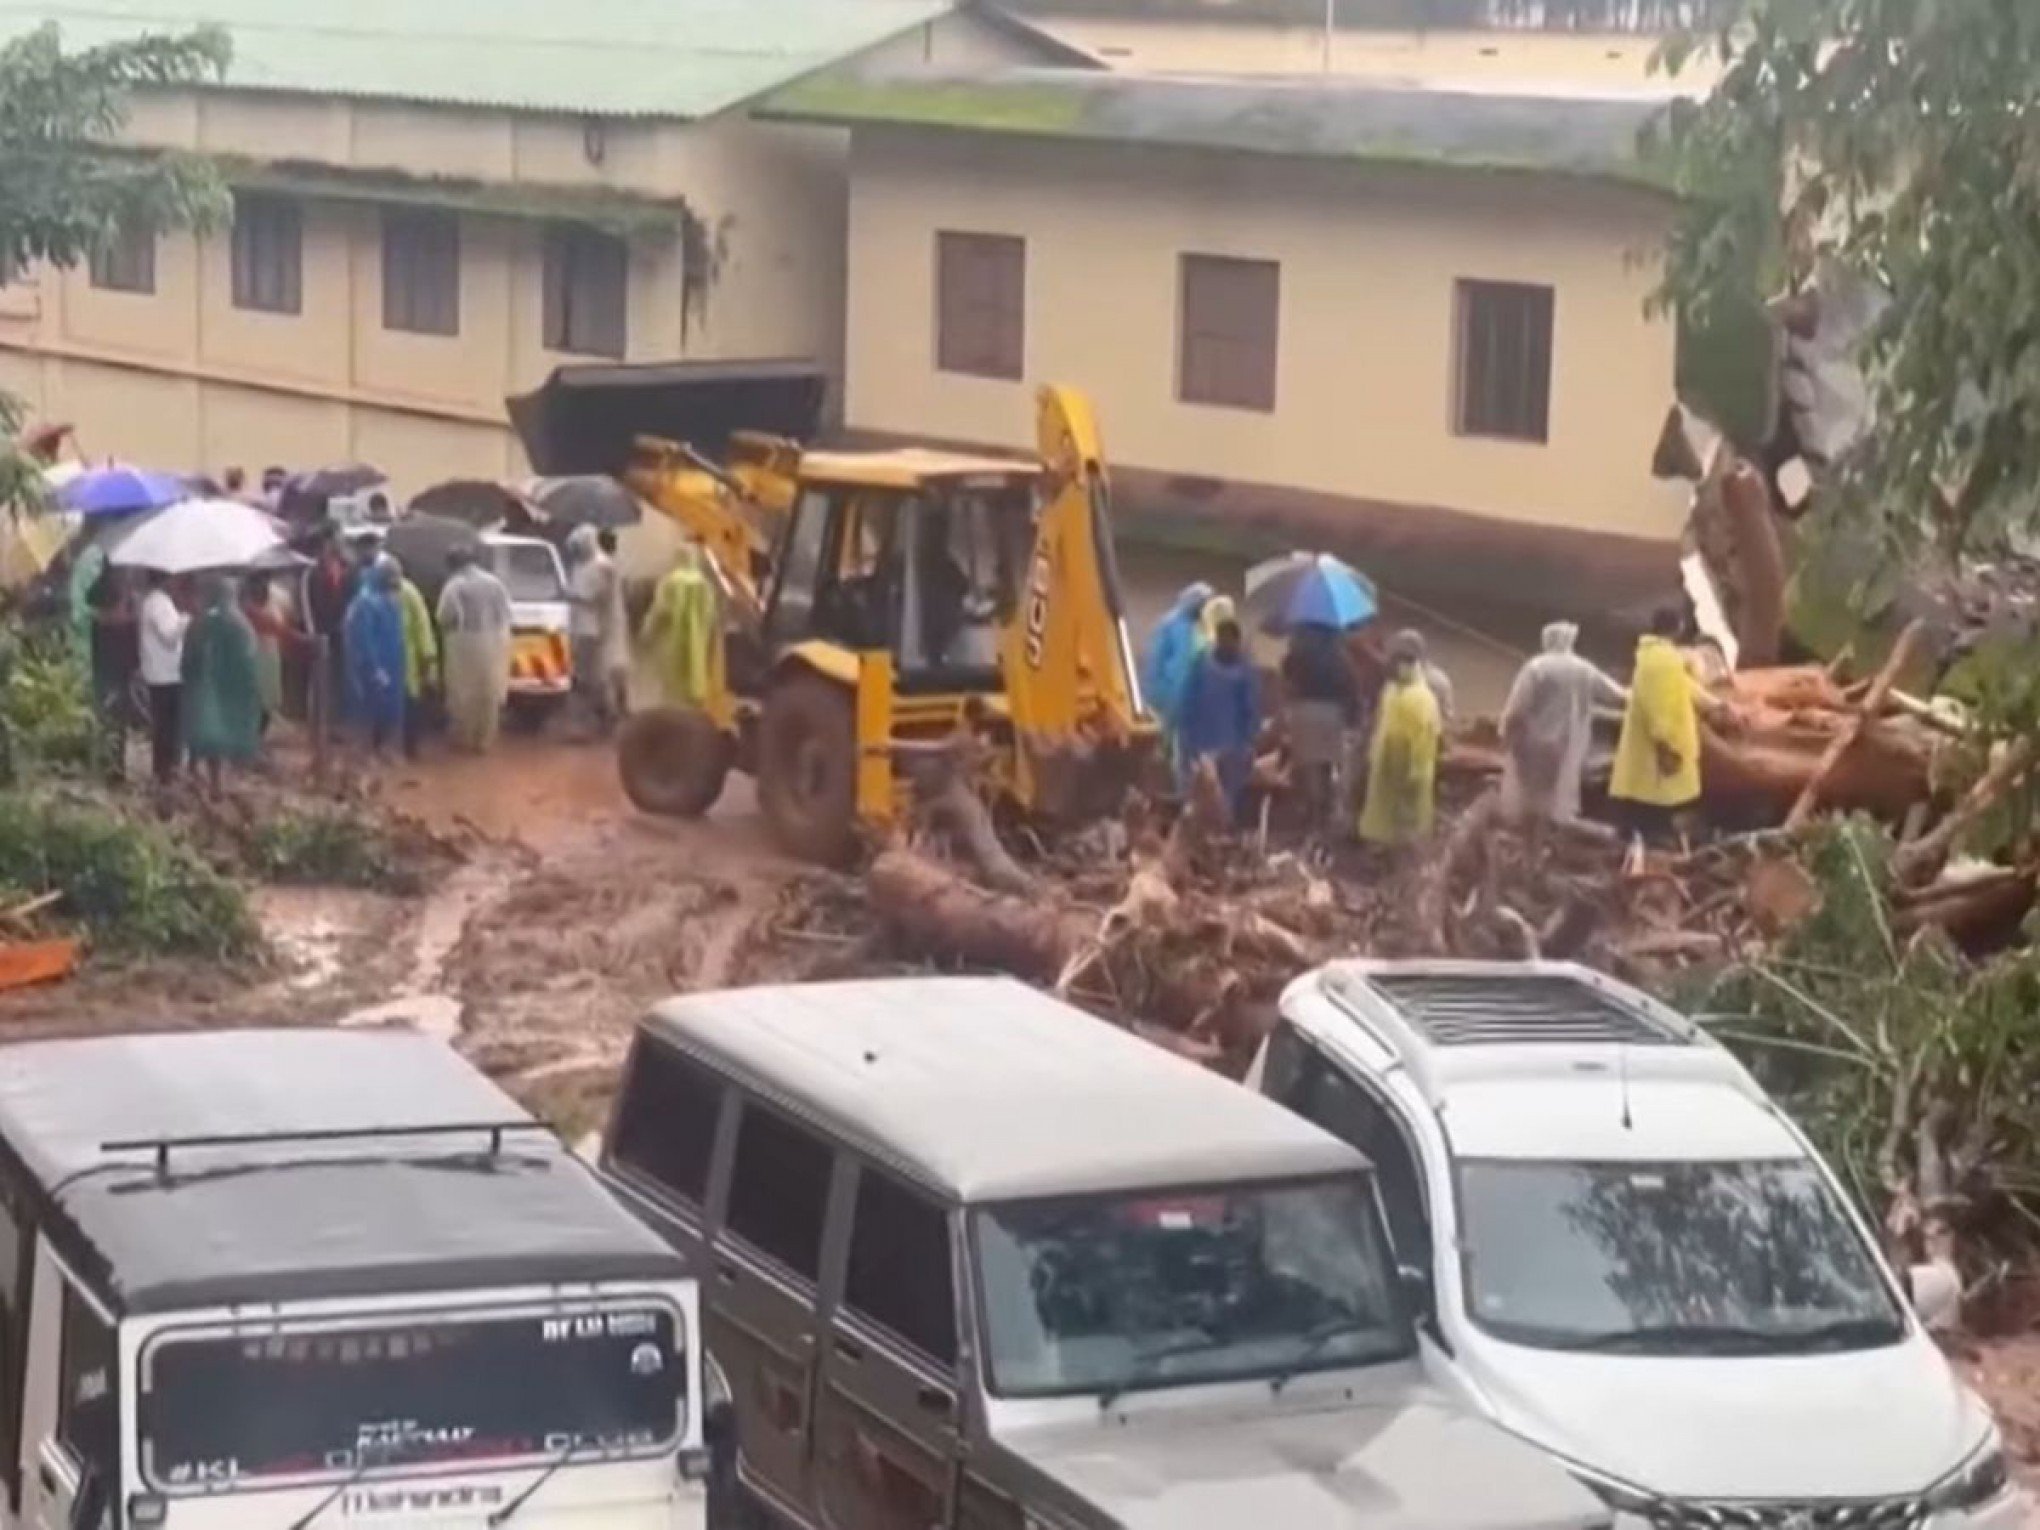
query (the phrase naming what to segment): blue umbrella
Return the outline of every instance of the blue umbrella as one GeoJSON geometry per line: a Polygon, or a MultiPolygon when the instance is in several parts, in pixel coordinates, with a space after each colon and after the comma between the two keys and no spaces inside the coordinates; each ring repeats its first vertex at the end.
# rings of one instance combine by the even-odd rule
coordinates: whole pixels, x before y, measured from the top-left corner
{"type": "Polygon", "coordinates": [[[57,504],[87,517],[132,513],[163,508],[192,496],[184,481],[174,476],[119,464],[86,470],[56,491],[57,504]]]}
{"type": "Polygon", "coordinates": [[[1330,554],[1295,553],[1255,566],[1246,577],[1245,613],[1265,632],[1280,634],[1305,624],[1343,630],[1366,624],[1377,616],[1380,606],[1374,585],[1365,575],[1330,554]]]}

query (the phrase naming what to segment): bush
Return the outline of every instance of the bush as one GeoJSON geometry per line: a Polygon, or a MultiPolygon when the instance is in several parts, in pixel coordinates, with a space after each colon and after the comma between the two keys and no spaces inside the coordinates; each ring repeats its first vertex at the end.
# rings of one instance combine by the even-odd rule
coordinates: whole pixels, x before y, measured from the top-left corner
{"type": "Polygon", "coordinates": [[[1881,1220],[1894,1251],[1914,1257],[1924,1254],[1929,1220],[1990,1246],[2029,1241],[2040,1219],[2040,1061],[2040,953],[2025,945],[1979,961],[1965,956],[1934,926],[1901,936],[1891,908],[1891,838],[1866,820],[1851,820],[1826,827],[1809,846],[1805,861],[1820,890],[1820,906],[1769,955],[1722,974],[1692,1007],[1737,1017],[1713,1026],[1795,1116],[1873,1216],[1881,1220]]]}
{"type": "Polygon", "coordinates": [[[420,878],[403,863],[390,837],[361,813],[341,806],[315,806],[266,811],[235,830],[236,852],[249,874],[270,882],[356,887],[398,892],[416,892],[420,878]]]}
{"type": "Polygon", "coordinates": [[[65,896],[57,913],[84,926],[99,949],[140,955],[185,954],[237,960],[255,954],[261,946],[260,934],[238,887],[208,864],[192,846],[165,827],[107,805],[70,801],[42,791],[0,791],[0,884],[32,891],[61,890],[65,896]]]}
{"type": "Polygon", "coordinates": [[[88,667],[66,630],[56,628],[24,630],[0,627],[0,740],[4,740],[7,768],[17,780],[54,772],[84,771],[98,760],[103,743],[91,697],[88,667]]]}

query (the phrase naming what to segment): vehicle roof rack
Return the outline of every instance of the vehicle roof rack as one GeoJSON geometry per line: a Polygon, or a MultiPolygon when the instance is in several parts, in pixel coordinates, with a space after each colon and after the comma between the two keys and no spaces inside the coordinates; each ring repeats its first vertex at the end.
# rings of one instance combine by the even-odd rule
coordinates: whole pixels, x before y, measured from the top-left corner
{"type": "Polygon", "coordinates": [[[151,1152],[158,1177],[168,1177],[171,1150],[282,1144],[325,1143],[395,1137],[410,1138],[488,1134],[490,1157],[501,1154],[504,1135],[511,1132],[552,1131],[543,1121],[527,1118],[488,1121],[295,1130],[148,1138],[102,1142],[103,1153],[151,1152]]]}
{"type": "Polygon", "coordinates": [[[1441,963],[1358,963],[1350,964],[1335,990],[1367,1009],[1385,1009],[1418,1040],[1436,1047],[1491,1045],[1591,1045],[1680,1046],[1692,1044],[1698,1032],[1682,1017],[1621,984],[1573,964],[1441,963]]]}

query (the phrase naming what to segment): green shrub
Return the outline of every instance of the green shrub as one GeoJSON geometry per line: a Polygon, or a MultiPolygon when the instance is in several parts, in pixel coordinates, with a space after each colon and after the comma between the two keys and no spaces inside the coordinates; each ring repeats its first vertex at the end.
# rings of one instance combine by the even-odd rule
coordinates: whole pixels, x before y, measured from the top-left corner
{"type": "Polygon", "coordinates": [[[169,828],[105,804],[68,800],[45,791],[0,791],[0,885],[35,891],[60,890],[65,894],[57,914],[83,926],[99,949],[132,954],[187,954],[220,959],[241,959],[258,952],[262,940],[240,889],[169,828]]]}

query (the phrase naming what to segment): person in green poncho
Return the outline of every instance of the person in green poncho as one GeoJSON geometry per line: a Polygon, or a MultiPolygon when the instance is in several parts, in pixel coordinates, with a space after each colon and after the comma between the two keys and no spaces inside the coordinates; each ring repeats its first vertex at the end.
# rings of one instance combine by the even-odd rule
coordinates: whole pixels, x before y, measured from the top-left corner
{"type": "Polygon", "coordinates": [[[675,567],[661,580],[638,636],[652,657],[666,705],[703,707],[711,693],[722,686],[722,647],[715,591],[696,544],[684,544],[675,567]]]}
{"type": "Polygon", "coordinates": [[[203,611],[186,631],[182,654],[182,706],[187,754],[212,789],[219,789],[226,764],[245,764],[255,759],[259,750],[262,710],[260,673],[255,633],[239,609],[234,582],[223,575],[207,580],[203,611]]]}

